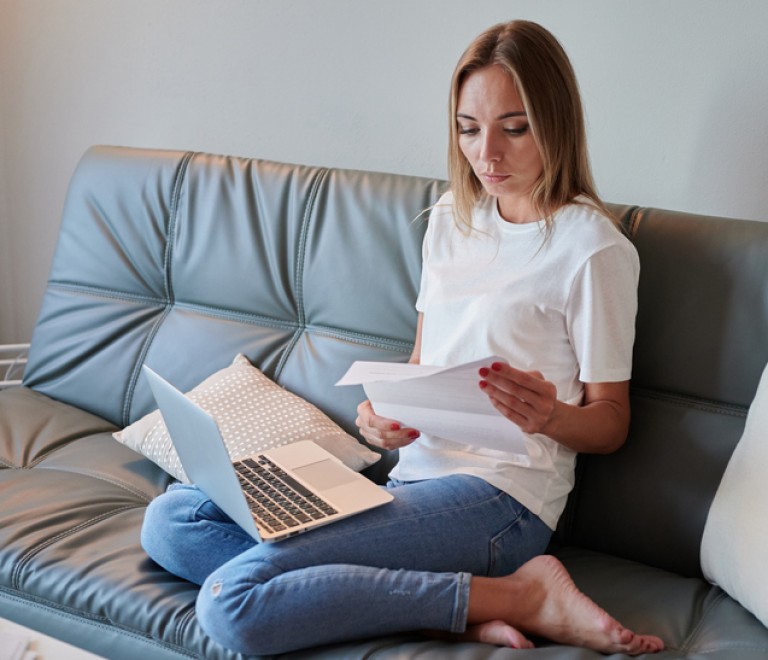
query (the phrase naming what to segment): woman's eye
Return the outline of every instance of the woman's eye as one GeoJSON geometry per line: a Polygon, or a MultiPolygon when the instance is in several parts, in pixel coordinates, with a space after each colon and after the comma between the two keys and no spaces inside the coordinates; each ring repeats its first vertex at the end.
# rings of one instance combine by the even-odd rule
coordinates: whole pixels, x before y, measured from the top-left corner
{"type": "Polygon", "coordinates": [[[460,136],[461,135],[473,135],[477,133],[479,129],[478,129],[474,127],[465,127],[459,126],[458,131],[460,136]]]}
{"type": "Polygon", "coordinates": [[[529,131],[529,125],[525,125],[520,127],[514,127],[504,128],[505,132],[511,135],[518,136],[523,135],[529,131]]]}

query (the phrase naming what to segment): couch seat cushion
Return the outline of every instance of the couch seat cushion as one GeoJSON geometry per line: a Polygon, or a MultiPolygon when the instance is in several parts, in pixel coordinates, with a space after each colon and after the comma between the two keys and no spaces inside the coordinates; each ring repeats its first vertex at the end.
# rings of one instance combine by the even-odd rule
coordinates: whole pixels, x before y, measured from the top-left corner
{"type": "MultiPolygon", "coordinates": [[[[45,629],[70,642],[110,658],[135,658],[138,647],[154,658],[203,657],[214,660],[230,660],[236,657],[211,642],[198,627],[193,609],[198,588],[165,572],[148,559],[139,545],[139,529],[147,503],[164,489],[171,478],[147,460],[110,438],[115,428],[99,418],[26,389],[0,391],[0,616],[45,629]],[[19,434],[4,422],[12,411],[19,434]]],[[[698,578],[686,578],[660,569],[590,551],[568,548],[557,552],[581,588],[628,627],[661,635],[669,647],[658,659],[757,660],[768,656],[768,631],[754,617],[721,590],[698,578]]],[[[292,660],[315,658],[435,659],[596,660],[605,656],[581,649],[552,646],[541,641],[533,651],[515,651],[478,644],[453,644],[426,639],[415,634],[353,642],[324,649],[311,649],[284,656],[292,660]]]]}
{"type": "MultiPolygon", "coordinates": [[[[667,647],[662,653],[642,656],[646,660],[764,660],[768,655],[768,630],[752,615],[720,589],[699,578],[689,578],[634,562],[591,551],[573,548],[564,548],[555,551],[582,590],[629,628],[658,635],[664,639],[667,647]]],[[[455,644],[425,639],[416,635],[387,638],[280,656],[292,660],[335,660],[346,658],[375,657],[379,660],[400,660],[406,658],[428,660],[604,660],[605,655],[584,649],[552,645],[542,640],[535,640],[536,648],[530,651],[505,649],[487,645],[467,643],[455,644]]],[[[610,658],[629,658],[622,654],[610,658]]]]}

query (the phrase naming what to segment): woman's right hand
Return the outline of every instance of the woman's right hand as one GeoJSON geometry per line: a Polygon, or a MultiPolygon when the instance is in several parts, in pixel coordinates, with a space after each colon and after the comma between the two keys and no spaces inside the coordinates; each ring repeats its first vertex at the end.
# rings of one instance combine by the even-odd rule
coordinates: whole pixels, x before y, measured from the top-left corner
{"type": "Polygon", "coordinates": [[[402,426],[400,422],[375,415],[370,401],[366,400],[359,405],[357,409],[358,416],[355,423],[359,428],[361,434],[369,444],[387,450],[394,450],[408,445],[415,441],[420,435],[418,430],[402,426]]]}

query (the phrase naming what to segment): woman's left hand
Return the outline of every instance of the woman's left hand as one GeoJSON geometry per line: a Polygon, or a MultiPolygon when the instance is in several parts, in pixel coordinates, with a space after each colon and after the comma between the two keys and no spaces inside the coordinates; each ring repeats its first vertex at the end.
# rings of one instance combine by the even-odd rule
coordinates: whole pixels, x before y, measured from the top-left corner
{"type": "Polygon", "coordinates": [[[547,428],[551,423],[556,413],[558,403],[556,386],[551,382],[546,380],[539,371],[523,371],[501,362],[494,362],[490,368],[483,367],[478,371],[481,378],[479,385],[499,412],[527,433],[546,433],[547,428]]]}

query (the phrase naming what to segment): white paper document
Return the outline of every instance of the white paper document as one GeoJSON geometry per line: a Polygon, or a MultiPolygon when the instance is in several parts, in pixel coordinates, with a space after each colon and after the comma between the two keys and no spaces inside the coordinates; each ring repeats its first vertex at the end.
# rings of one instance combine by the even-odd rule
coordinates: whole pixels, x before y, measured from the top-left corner
{"type": "Polygon", "coordinates": [[[0,630],[0,660],[34,660],[38,657],[36,654],[27,650],[29,645],[29,640],[27,636],[13,631],[5,632],[0,630]]]}
{"type": "Polygon", "coordinates": [[[425,433],[453,441],[518,454],[527,454],[524,435],[520,428],[496,410],[478,384],[480,379],[478,371],[482,366],[489,367],[493,362],[505,360],[494,356],[453,367],[438,367],[412,364],[377,362],[355,362],[336,385],[362,385],[377,414],[394,420],[425,433]]]}

